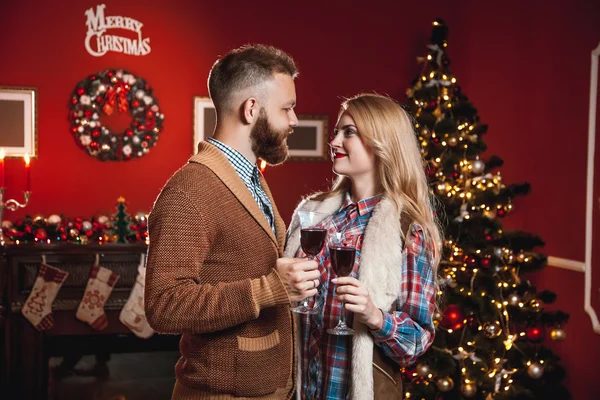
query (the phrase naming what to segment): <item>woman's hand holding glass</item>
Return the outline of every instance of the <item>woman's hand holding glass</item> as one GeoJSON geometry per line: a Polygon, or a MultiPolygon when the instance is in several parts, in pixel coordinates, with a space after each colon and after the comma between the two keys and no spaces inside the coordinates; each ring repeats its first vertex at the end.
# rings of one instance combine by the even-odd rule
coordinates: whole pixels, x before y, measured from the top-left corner
{"type": "Polygon", "coordinates": [[[383,316],[381,310],[376,307],[372,300],[366,287],[356,278],[350,276],[346,277],[333,278],[332,283],[337,285],[336,295],[336,300],[344,304],[345,309],[354,314],[354,320],[365,324],[369,329],[374,330],[380,329],[383,324],[383,316]]]}

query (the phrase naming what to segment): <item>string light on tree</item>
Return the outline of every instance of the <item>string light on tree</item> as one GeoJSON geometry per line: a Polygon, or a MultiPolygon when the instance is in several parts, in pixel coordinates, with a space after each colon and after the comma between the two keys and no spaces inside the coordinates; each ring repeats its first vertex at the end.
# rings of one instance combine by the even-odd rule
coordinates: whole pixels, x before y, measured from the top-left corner
{"type": "Polygon", "coordinates": [[[557,328],[553,328],[550,333],[551,338],[555,341],[562,341],[566,339],[566,333],[562,328],[558,327],[557,328]]]}

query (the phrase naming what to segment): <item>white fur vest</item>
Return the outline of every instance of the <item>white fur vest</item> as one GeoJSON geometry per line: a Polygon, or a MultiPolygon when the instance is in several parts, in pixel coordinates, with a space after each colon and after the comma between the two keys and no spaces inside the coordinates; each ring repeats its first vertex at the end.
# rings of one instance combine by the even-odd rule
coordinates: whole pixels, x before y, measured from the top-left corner
{"type": "MultiPolygon", "coordinates": [[[[398,298],[403,303],[406,299],[400,291],[402,280],[406,275],[406,262],[402,250],[402,240],[400,219],[391,200],[384,197],[376,206],[365,230],[362,246],[359,270],[359,279],[367,288],[375,306],[385,311],[389,311],[394,303],[398,298]]],[[[374,396],[373,391],[373,339],[366,326],[355,321],[353,327],[356,332],[352,339],[351,385],[349,398],[353,400],[372,400],[374,396]]],[[[300,246],[300,230],[297,212],[301,210],[317,211],[330,216],[339,209],[343,200],[343,195],[335,196],[321,201],[313,200],[316,194],[300,202],[294,213],[289,227],[285,252],[285,257],[293,257],[300,246]]],[[[301,371],[298,371],[298,389],[301,387],[301,371]]],[[[301,392],[297,390],[298,400],[301,392]]]]}

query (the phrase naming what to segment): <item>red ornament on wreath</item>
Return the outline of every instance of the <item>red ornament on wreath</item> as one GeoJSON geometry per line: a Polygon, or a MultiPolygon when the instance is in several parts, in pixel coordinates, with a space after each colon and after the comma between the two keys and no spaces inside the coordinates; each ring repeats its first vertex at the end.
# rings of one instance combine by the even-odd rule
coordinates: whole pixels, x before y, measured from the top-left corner
{"type": "Polygon", "coordinates": [[[78,144],[89,154],[103,161],[127,160],[142,157],[155,145],[163,128],[164,115],[160,111],[157,100],[153,96],[151,86],[141,78],[121,69],[109,69],[94,74],[77,84],[71,96],[71,103],[68,114],[72,131],[78,144]],[[100,122],[100,115],[110,115],[115,112],[130,112],[132,117],[131,125],[122,133],[113,133],[100,122]]]}

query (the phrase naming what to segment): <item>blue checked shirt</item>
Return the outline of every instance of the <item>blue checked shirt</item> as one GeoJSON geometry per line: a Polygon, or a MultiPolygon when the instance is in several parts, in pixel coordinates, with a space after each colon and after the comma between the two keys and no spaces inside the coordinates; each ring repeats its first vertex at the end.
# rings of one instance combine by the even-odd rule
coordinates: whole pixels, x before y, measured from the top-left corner
{"type": "Polygon", "coordinates": [[[253,165],[246,157],[236,150],[211,137],[206,141],[218,148],[227,158],[251,193],[254,199],[259,206],[272,229],[275,233],[274,216],[273,207],[268,197],[261,186],[259,178],[260,173],[257,164],[253,165]]]}

